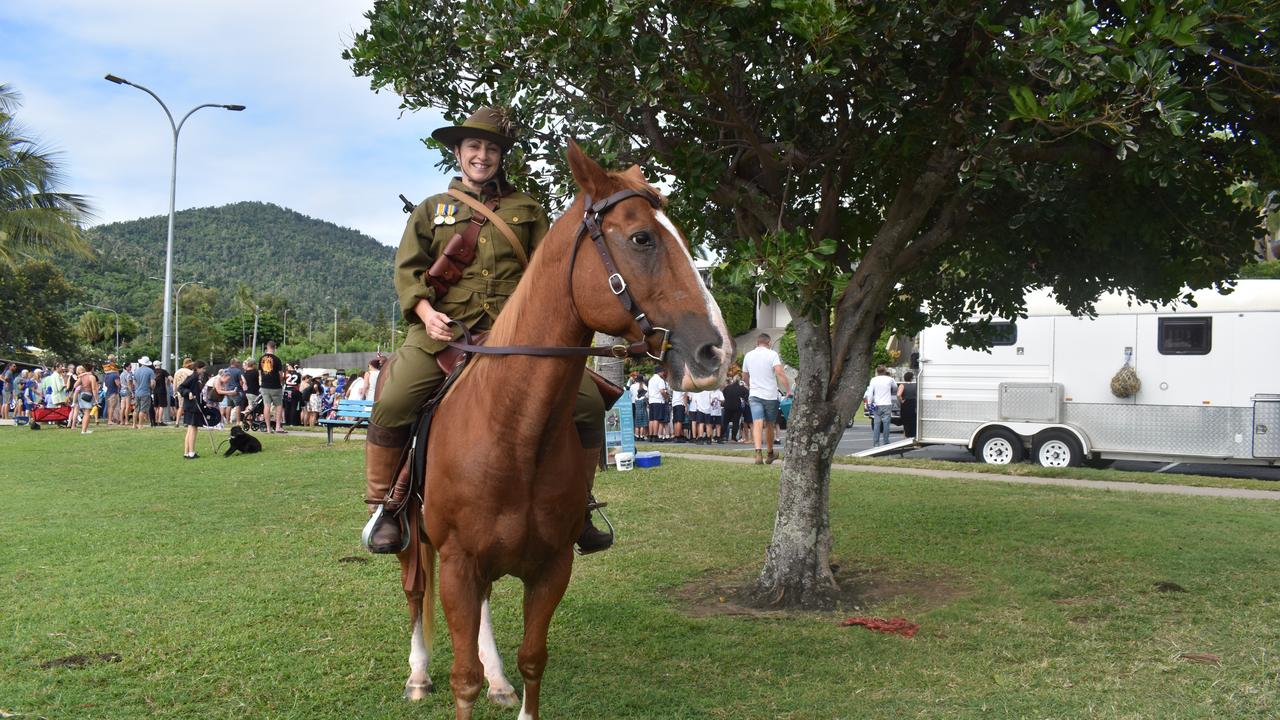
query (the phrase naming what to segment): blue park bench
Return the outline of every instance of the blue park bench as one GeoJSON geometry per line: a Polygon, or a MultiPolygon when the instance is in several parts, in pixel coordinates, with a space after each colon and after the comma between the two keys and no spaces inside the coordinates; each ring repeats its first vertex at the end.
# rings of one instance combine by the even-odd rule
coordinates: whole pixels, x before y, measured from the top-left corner
{"type": "Polygon", "coordinates": [[[320,425],[325,426],[328,434],[328,443],[332,444],[334,426],[367,426],[374,402],[370,400],[340,399],[338,404],[336,413],[337,417],[331,419],[323,418],[318,421],[320,425]]]}

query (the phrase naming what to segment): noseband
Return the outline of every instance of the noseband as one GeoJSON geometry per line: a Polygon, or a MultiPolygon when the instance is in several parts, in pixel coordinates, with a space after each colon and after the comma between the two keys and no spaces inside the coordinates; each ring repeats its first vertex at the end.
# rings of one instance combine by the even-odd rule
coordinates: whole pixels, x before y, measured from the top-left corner
{"type": "Polygon", "coordinates": [[[605,268],[609,288],[640,327],[644,337],[628,345],[577,347],[553,346],[485,346],[473,344],[468,329],[453,320],[462,330],[465,341],[448,343],[453,347],[468,353],[503,355],[568,356],[575,355],[613,357],[618,359],[648,357],[661,363],[668,348],[669,329],[654,326],[635,302],[607,247],[600,222],[604,214],[624,200],[634,197],[644,198],[655,210],[661,207],[660,198],[652,192],[627,188],[594,203],[589,195],[585,197],[586,210],[576,235],[569,264],[569,298],[575,314],[580,318],[573,296],[573,272],[577,254],[584,237],[590,236],[605,268]],[[661,334],[657,354],[650,349],[649,342],[650,336],[661,334]]]}

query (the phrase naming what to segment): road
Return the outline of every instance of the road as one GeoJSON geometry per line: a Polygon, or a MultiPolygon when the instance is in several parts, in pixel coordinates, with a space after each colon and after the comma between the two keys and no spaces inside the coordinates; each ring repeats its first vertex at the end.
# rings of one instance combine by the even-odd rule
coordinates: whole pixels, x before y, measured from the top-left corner
{"type": "MultiPolygon", "coordinates": [[[[1280,467],[1266,467],[1211,464],[1182,464],[1164,472],[1171,475],[1188,474],[1223,477],[1248,478],[1280,481],[1280,467]]],[[[907,458],[941,460],[979,464],[967,450],[961,447],[940,445],[922,448],[903,454],[907,458]]],[[[870,425],[859,422],[845,432],[838,446],[837,455],[849,455],[872,447],[870,425]]],[[[1154,462],[1116,461],[1111,467],[1118,470],[1153,472],[1158,470],[1166,463],[1154,462]]],[[[901,429],[895,426],[891,439],[895,441],[902,439],[901,429]]]]}

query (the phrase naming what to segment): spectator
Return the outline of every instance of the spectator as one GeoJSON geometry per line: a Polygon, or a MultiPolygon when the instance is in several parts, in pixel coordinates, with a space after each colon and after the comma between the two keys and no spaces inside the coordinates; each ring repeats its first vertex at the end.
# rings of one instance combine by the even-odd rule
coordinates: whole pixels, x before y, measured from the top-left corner
{"type": "Polygon", "coordinates": [[[120,413],[121,388],[120,383],[121,377],[119,369],[115,362],[116,355],[108,355],[106,363],[103,367],[103,378],[102,383],[106,397],[106,416],[108,425],[121,424],[120,413]]]}
{"type": "Polygon", "coordinates": [[[893,399],[897,391],[896,384],[889,375],[886,367],[882,365],[876,368],[876,373],[869,383],[868,387],[864,394],[864,400],[871,415],[872,425],[873,447],[888,444],[890,440],[892,407],[893,399]]]}
{"type": "Polygon", "coordinates": [[[92,364],[86,364],[78,368],[78,376],[74,392],[75,404],[82,416],[81,423],[81,434],[86,435],[93,432],[88,426],[91,415],[91,411],[95,404],[99,388],[98,380],[92,371],[92,364]]]}
{"type": "Polygon", "coordinates": [[[363,400],[367,392],[367,380],[365,375],[353,371],[349,376],[345,397],[348,399],[356,399],[363,400]]]}
{"type": "Polygon", "coordinates": [[[185,423],[185,399],[182,394],[178,389],[193,373],[194,364],[191,358],[183,358],[182,365],[175,373],[173,379],[174,394],[177,400],[178,413],[177,418],[179,424],[185,423]]]}
{"type": "Polygon", "coordinates": [[[39,369],[31,371],[23,371],[21,375],[21,383],[20,398],[22,402],[23,414],[29,417],[35,408],[39,406],[42,400],[42,393],[40,389],[40,383],[42,379],[42,373],[39,369]]]}
{"type": "Polygon", "coordinates": [[[15,383],[16,378],[19,377],[16,364],[11,361],[0,375],[0,418],[12,418],[11,405],[16,400],[15,383]]]}
{"type": "Polygon", "coordinates": [[[707,391],[709,410],[708,424],[709,428],[708,444],[724,442],[723,427],[724,417],[724,405],[725,399],[722,390],[718,388],[707,391]]]}
{"type": "Polygon", "coordinates": [[[165,426],[169,419],[170,400],[172,395],[170,382],[171,376],[169,372],[165,370],[162,362],[154,362],[152,368],[155,375],[155,380],[153,394],[153,419],[152,426],[165,426]]]}
{"type": "Polygon", "coordinates": [[[264,400],[264,409],[267,428],[269,433],[284,433],[283,424],[284,419],[283,392],[285,377],[285,369],[279,358],[275,355],[276,344],[273,340],[266,343],[266,352],[257,360],[260,390],[264,400]],[[272,429],[272,419],[275,419],[275,430],[272,429]]]}
{"type": "Polygon", "coordinates": [[[120,424],[127,426],[132,424],[134,391],[133,370],[137,367],[136,364],[127,364],[123,369],[120,375],[120,424]]]}
{"type": "Polygon", "coordinates": [[[66,384],[59,367],[55,369],[43,375],[40,381],[40,390],[44,407],[49,408],[56,407],[66,403],[66,384]]]}
{"type": "Polygon", "coordinates": [[[283,395],[285,425],[301,425],[300,413],[301,407],[299,388],[301,377],[298,367],[292,363],[286,363],[285,384],[283,395]]]}
{"type": "Polygon", "coordinates": [[[753,422],[753,439],[755,450],[755,464],[772,463],[776,458],[773,445],[781,395],[790,395],[789,383],[783,371],[780,357],[771,347],[770,335],[762,333],[757,338],[757,346],[745,355],[742,365],[744,379],[748,387],[748,402],[753,422]],[[762,445],[767,448],[767,457],[763,456],[762,445]]]}
{"type": "Polygon", "coordinates": [[[238,358],[232,357],[226,369],[228,381],[227,387],[233,390],[232,394],[225,396],[223,416],[226,423],[230,425],[234,425],[239,423],[244,397],[243,371],[238,358]]]}
{"type": "Polygon", "coordinates": [[[743,406],[747,401],[747,389],[742,383],[738,374],[734,373],[722,391],[724,399],[724,413],[725,435],[726,440],[737,442],[741,441],[743,406]]]}
{"type": "Polygon", "coordinates": [[[687,418],[689,393],[686,391],[676,390],[672,392],[671,406],[672,426],[672,440],[676,442],[685,442],[684,430],[687,418]]]}
{"type": "Polygon", "coordinates": [[[629,390],[633,406],[633,420],[635,440],[645,440],[648,436],[648,420],[647,384],[640,372],[636,371],[632,373],[629,390]]]}
{"type": "Polygon", "coordinates": [[[366,374],[367,382],[367,386],[364,399],[370,401],[376,400],[377,380],[384,360],[379,356],[370,360],[366,374]]]}
{"type": "Polygon", "coordinates": [[[152,413],[152,399],[155,387],[155,374],[151,366],[151,360],[146,355],[138,360],[138,366],[133,372],[133,381],[134,429],[141,429],[144,417],[150,426],[154,426],[154,419],[152,413]]]}
{"type": "Polygon", "coordinates": [[[312,377],[307,375],[302,378],[299,388],[300,414],[301,425],[307,428],[315,424],[312,418],[312,412],[318,413],[318,404],[313,412],[312,405],[313,399],[317,399],[315,395],[315,385],[312,377]]]}
{"type": "Polygon", "coordinates": [[[198,457],[195,451],[195,445],[198,428],[206,424],[202,399],[202,389],[207,381],[204,362],[196,360],[189,369],[184,362],[184,369],[191,370],[176,389],[181,401],[181,406],[184,410],[183,422],[187,427],[184,438],[184,447],[183,458],[194,459],[198,457]]]}
{"type": "Polygon", "coordinates": [[[244,408],[244,412],[249,415],[249,420],[252,422],[256,413],[256,409],[260,392],[260,379],[256,361],[251,358],[244,360],[243,368],[244,408]]]}
{"type": "Polygon", "coordinates": [[[902,383],[898,384],[897,395],[900,407],[900,414],[905,438],[914,438],[916,434],[917,418],[917,385],[914,381],[915,374],[909,371],[904,374],[902,383]]]}
{"type": "Polygon", "coordinates": [[[649,440],[655,442],[661,442],[665,440],[667,433],[669,389],[665,379],[667,373],[665,368],[660,368],[649,380],[647,389],[649,424],[649,440]]]}

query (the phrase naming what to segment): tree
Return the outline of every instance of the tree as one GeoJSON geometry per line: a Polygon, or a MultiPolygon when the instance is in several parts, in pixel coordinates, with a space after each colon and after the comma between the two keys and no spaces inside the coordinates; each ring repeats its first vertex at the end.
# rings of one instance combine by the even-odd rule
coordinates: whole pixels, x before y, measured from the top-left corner
{"type": "Polygon", "coordinates": [[[83,238],[80,225],[89,217],[89,205],[82,196],[56,191],[62,183],[56,155],[41,147],[17,125],[13,116],[20,104],[20,95],[8,85],[0,83],[0,262],[12,265],[21,256],[49,255],[56,252],[71,251],[87,256],[90,252],[83,238]]]}
{"type": "MultiPolygon", "coordinates": [[[[1269,188],[1277,176],[1280,82],[1275,41],[1280,8],[1267,0],[1165,0],[868,2],[640,0],[460,2],[378,1],[345,57],[378,88],[392,87],[407,108],[436,107],[459,119],[480,102],[508,106],[523,129],[522,159],[560,165],[565,136],[591,140],[606,162],[641,162],[651,177],[672,179],[670,211],[697,240],[719,246],[735,280],[753,279],[792,311],[801,363],[773,535],[755,591],[762,603],[775,606],[827,606],[835,596],[827,502],[830,464],[838,440],[866,385],[874,343],[886,326],[908,332],[928,322],[1019,315],[1028,286],[1049,286],[1072,311],[1087,312],[1101,291],[1126,290],[1140,300],[1169,300],[1192,288],[1225,282],[1250,254],[1252,218],[1225,193],[1233,183],[1252,179],[1269,188]]],[[[566,193],[567,175],[559,173],[542,192],[553,200],[566,193]]],[[[980,331],[955,338],[968,345],[985,341],[980,331]]]]}
{"type": "Polygon", "coordinates": [[[76,351],[75,334],[60,309],[78,299],[79,293],[65,278],[55,265],[47,261],[40,260],[14,265],[0,264],[0,356],[28,356],[27,346],[33,346],[62,357],[69,357],[76,351]]]}

